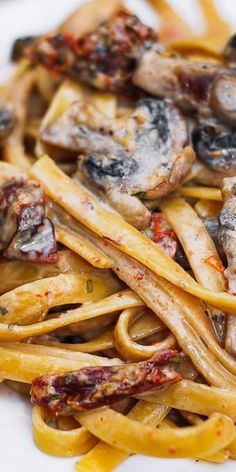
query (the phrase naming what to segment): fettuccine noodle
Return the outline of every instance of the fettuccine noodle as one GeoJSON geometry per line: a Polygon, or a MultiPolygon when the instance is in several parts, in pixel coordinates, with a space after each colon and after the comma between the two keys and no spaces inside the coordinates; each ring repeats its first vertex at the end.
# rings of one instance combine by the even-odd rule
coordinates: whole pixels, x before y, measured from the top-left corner
{"type": "Polygon", "coordinates": [[[111,472],[133,454],[173,459],[190,458],[221,464],[236,457],[236,343],[235,330],[236,216],[235,73],[235,37],[230,38],[231,28],[220,15],[213,0],[197,1],[205,21],[205,31],[198,35],[166,0],[147,0],[158,22],[157,31],[146,26],[119,0],[92,0],[86,2],[54,30],[36,38],[21,38],[15,42],[12,54],[16,65],[14,76],[0,89],[0,381],[17,394],[31,397],[33,438],[36,446],[45,453],[57,457],[75,457],[75,472],[111,472]]]}

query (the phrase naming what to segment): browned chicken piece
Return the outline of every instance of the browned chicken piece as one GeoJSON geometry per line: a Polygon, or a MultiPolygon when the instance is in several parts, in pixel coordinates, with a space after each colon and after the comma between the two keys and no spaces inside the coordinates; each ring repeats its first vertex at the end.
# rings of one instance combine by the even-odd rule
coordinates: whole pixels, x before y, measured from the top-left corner
{"type": "MultiPolygon", "coordinates": [[[[222,191],[224,200],[222,211],[220,212],[219,219],[220,226],[218,235],[219,241],[222,246],[227,258],[228,266],[225,273],[228,283],[228,292],[236,296],[236,177],[223,179],[222,191]]],[[[226,339],[226,350],[236,356],[236,317],[232,315],[228,317],[228,321],[226,339]]]]}
{"type": "Polygon", "coordinates": [[[93,32],[78,39],[70,34],[60,34],[55,36],[39,38],[32,46],[26,48],[25,53],[33,62],[39,63],[51,70],[92,85],[98,89],[112,91],[127,91],[127,87],[133,83],[147,92],[161,98],[170,98],[179,106],[186,110],[196,111],[204,115],[213,115],[233,126],[236,122],[236,73],[232,70],[217,64],[201,62],[193,62],[175,53],[167,47],[157,42],[155,32],[141,23],[136,17],[120,12],[116,17],[102,24],[93,32]]]}
{"type": "Polygon", "coordinates": [[[36,183],[22,179],[15,179],[7,182],[0,189],[0,251],[5,257],[15,260],[22,260],[36,262],[42,262],[53,263],[57,261],[58,257],[53,225],[49,219],[45,217],[45,205],[46,199],[42,188],[36,183]]]}
{"type": "Polygon", "coordinates": [[[84,155],[80,162],[80,170],[96,187],[104,191],[111,205],[124,216],[124,218],[137,227],[142,229],[148,226],[150,221],[150,213],[141,200],[155,199],[167,194],[181,184],[191,167],[194,157],[194,153],[191,147],[187,146],[187,131],[185,122],[179,111],[173,104],[153,98],[146,98],[138,101],[134,111],[121,119],[110,120],[89,104],[77,102],[59,119],[42,130],[41,138],[44,142],[56,145],[84,155]]]}
{"type": "Polygon", "coordinates": [[[103,406],[112,404],[124,398],[178,382],[182,378],[180,374],[176,372],[174,368],[180,361],[183,355],[174,351],[165,351],[151,359],[139,363],[115,366],[93,367],[84,368],[74,372],[65,373],[60,375],[46,375],[34,380],[32,384],[31,394],[32,402],[43,406],[50,410],[53,415],[69,415],[103,406]]]}

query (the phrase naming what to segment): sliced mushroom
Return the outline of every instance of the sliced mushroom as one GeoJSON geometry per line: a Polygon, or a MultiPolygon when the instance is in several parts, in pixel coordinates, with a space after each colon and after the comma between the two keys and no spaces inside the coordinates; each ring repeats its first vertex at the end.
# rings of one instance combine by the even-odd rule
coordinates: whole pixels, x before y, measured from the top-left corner
{"type": "MultiPolygon", "coordinates": [[[[192,133],[192,143],[198,159],[212,171],[222,175],[222,177],[231,176],[235,175],[236,171],[236,131],[231,131],[218,125],[206,125],[194,129],[192,133]]],[[[213,177],[212,181],[212,185],[216,185],[213,177]]]]}
{"type": "Polygon", "coordinates": [[[236,124],[236,73],[232,70],[228,70],[217,64],[190,61],[176,54],[171,54],[171,51],[161,45],[156,44],[151,49],[143,55],[133,77],[133,81],[135,85],[156,96],[166,98],[170,98],[184,110],[196,111],[205,116],[215,115],[221,120],[228,123],[235,128],[236,124]]]}
{"type": "Polygon", "coordinates": [[[208,113],[208,103],[210,86],[218,69],[217,65],[191,62],[179,55],[174,53],[162,44],[155,44],[150,50],[143,55],[134,74],[133,80],[135,84],[153,95],[166,98],[170,98],[181,107],[188,110],[200,110],[205,113],[208,113]]]}
{"type": "Polygon", "coordinates": [[[33,182],[27,181],[23,179],[13,179],[6,182],[0,189],[0,251],[5,257],[15,260],[22,260],[36,262],[56,262],[58,258],[53,226],[50,220],[45,217],[45,198],[44,193],[41,187],[33,182]]]}
{"type": "Polygon", "coordinates": [[[213,83],[211,90],[210,102],[210,106],[212,109],[214,114],[222,121],[230,125],[235,128],[236,126],[236,75],[233,75],[229,73],[224,73],[216,78],[213,83]]]}
{"type": "Polygon", "coordinates": [[[139,228],[144,228],[148,226],[150,219],[150,213],[140,200],[156,199],[172,191],[183,181],[191,166],[195,156],[191,147],[187,146],[187,131],[185,121],[175,106],[171,103],[153,98],[146,98],[138,101],[134,111],[125,117],[112,121],[108,119],[90,105],[78,102],[58,120],[45,128],[42,132],[41,139],[45,142],[85,154],[80,163],[80,170],[94,185],[105,192],[110,202],[126,219],[139,228]]]}
{"type": "Polygon", "coordinates": [[[201,185],[217,187],[221,185],[222,183],[223,178],[222,174],[219,173],[211,170],[204,165],[197,159],[196,159],[189,173],[186,178],[184,183],[188,183],[193,182],[201,185]]]}
{"type": "Polygon", "coordinates": [[[218,235],[219,227],[219,222],[217,218],[215,217],[204,217],[206,218],[201,218],[206,228],[216,247],[218,253],[222,261],[225,262],[225,254],[223,250],[222,246],[219,241],[218,235]]]}

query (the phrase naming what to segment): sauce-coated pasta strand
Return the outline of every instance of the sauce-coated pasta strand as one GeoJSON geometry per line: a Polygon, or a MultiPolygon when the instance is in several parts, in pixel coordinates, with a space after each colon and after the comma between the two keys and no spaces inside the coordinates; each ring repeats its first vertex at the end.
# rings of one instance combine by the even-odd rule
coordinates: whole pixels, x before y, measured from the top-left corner
{"type": "Polygon", "coordinates": [[[94,436],[91,435],[85,427],[79,427],[66,432],[52,427],[47,424],[46,419],[47,416],[45,411],[39,406],[33,406],[32,418],[33,432],[34,440],[39,449],[48,454],[58,457],[71,457],[86,453],[96,444],[96,440],[94,436]]]}
{"type": "Polygon", "coordinates": [[[199,5],[205,17],[206,25],[206,35],[212,37],[221,37],[225,40],[230,34],[231,29],[229,24],[225,22],[218,12],[215,0],[198,0],[199,5]]]}
{"type": "MultiPolygon", "coordinates": [[[[204,224],[192,207],[182,198],[168,199],[161,204],[161,208],[164,215],[176,234],[184,250],[196,279],[202,286],[211,290],[221,292],[225,290],[226,286],[225,279],[223,275],[224,268],[216,249],[215,245],[208,232],[204,224]],[[215,265],[209,264],[212,259],[215,265]]],[[[213,308],[210,311],[210,318],[216,333],[223,344],[224,338],[224,312],[213,308]],[[221,320],[217,322],[214,320],[221,320]]]]}
{"type": "MultiPolygon", "coordinates": [[[[199,459],[202,459],[206,461],[220,464],[225,462],[229,457],[229,451],[225,449],[223,449],[211,454],[206,454],[201,457],[199,455],[199,459]]],[[[164,418],[163,422],[160,425],[160,429],[171,428],[176,428],[174,421],[169,418],[164,418]]],[[[190,424],[194,425],[198,425],[204,422],[204,421],[195,415],[198,419],[192,423],[191,421],[190,424]]],[[[185,419],[187,420],[187,414],[185,419]]]]}
{"type": "Polygon", "coordinates": [[[15,81],[8,92],[8,101],[13,104],[15,110],[17,121],[13,130],[9,137],[5,141],[3,149],[3,159],[25,171],[29,170],[31,163],[29,157],[26,155],[23,143],[24,128],[27,112],[27,102],[35,81],[35,71],[30,69],[27,71],[15,81]]]}
{"type": "Polygon", "coordinates": [[[156,275],[136,261],[132,259],[118,250],[109,243],[105,242],[98,238],[94,237],[98,245],[112,258],[115,263],[113,269],[119,276],[123,280],[136,292],[155,313],[158,308],[158,316],[165,323],[175,336],[179,344],[182,348],[189,356],[196,367],[204,376],[208,381],[214,385],[224,387],[227,378],[227,384],[229,389],[235,389],[235,375],[231,375],[230,372],[235,373],[236,363],[218,344],[211,331],[209,323],[205,313],[204,306],[196,302],[196,299],[187,293],[183,293],[178,289],[156,275]],[[225,365],[228,371],[223,367],[225,365]]]}
{"type": "Polygon", "coordinates": [[[158,17],[160,20],[160,29],[157,33],[162,41],[169,41],[180,38],[194,35],[190,28],[187,24],[178,14],[172,7],[167,0],[149,0],[149,2],[154,8],[157,12],[158,17]]]}
{"type": "Polygon", "coordinates": [[[82,257],[94,266],[103,269],[112,267],[112,261],[100,251],[91,243],[82,236],[71,231],[67,229],[66,230],[61,227],[57,226],[55,230],[56,239],[62,244],[70,249],[82,257]]]}
{"type": "Polygon", "coordinates": [[[79,369],[86,366],[105,365],[116,365],[120,362],[117,358],[112,360],[107,358],[83,353],[74,353],[44,346],[13,344],[2,344],[0,347],[0,376],[4,378],[4,379],[15,380],[19,382],[32,383],[33,379],[46,373],[61,373],[79,369]]]}
{"type": "Polygon", "coordinates": [[[98,300],[117,291],[119,284],[114,280],[110,280],[107,286],[104,279],[96,276],[61,274],[58,276],[42,279],[19,287],[0,296],[0,305],[2,308],[0,312],[0,320],[4,323],[26,324],[42,320],[50,308],[65,304],[81,303],[98,300]]]}
{"type": "MultiPolygon", "coordinates": [[[[62,327],[72,324],[76,324],[82,321],[91,319],[102,315],[111,313],[130,307],[142,307],[143,303],[137,296],[130,291],[126,290],[112,295],[111,296],[93,303],[89,303],[73,310],[69,310],[57,317],[28,325],[27,326],[9,325],[6,323],[0,323],[0,341],[18,341],[32,336],[36,336],[48,333],[62,327]]],[[[79,331],[79,325],[77,325],[77,331],[79,331]]],[[[70,297],[72,297],[72,293],[71,291],[70,297]]]]}
{"type": "MultiPolygon", "coordinates": [[[[36,344],[45,345],[67,349],[74,351],[86,352],[91,353],[100,351],[104,351],[115,347],[115,341],[113,331],[113,329],[107,329],[105,332],[89,341],[81,343],[60,343],[60,342],[51,340],[50,337],[44,336],[36,337],[34,341],[36,344]]],[[[151,317],[149,313],[144,313],[141,318],[136,321],[131,327],[129,332],[129,336],[131,340],[136,342],[154,334],[159,334],[165,330],[165,325],[156,318],[153,313],[151,317]]],[[[79,325],[77,325],[77,332],[81,331],[79,325]]],[[[1,330],[2,326],[0,324],[0,340],[1,338],[1,330]]],[[[93,312],[94,316],[97,316],[97,311],[93,312]]],[[[7,332],[5,338],[7,340],[7,332]]],[[[71,324],[70,328],[74,326],[71,324]]],[[[117,306],[115,311],[114,307],[115,312],[118,308],[117,306]]],[[[113,296],[119,296],[119,294],[113,296]]],[[[138,297],[137,302],[138,304],[138,297]]]]}
{"type": "Polygon", "coordinates": [[[158,31],[148,27],[119,0],[86,0],[56,29],[44,35],[17,39],[11,56],[17,64],[15,74],[0,90],[0,265],[0,381],[15,392],[31,398],[33,435],[36,446],[43,452],[59,458],[86,454],[75,466],[74,472],[111,472],[134,453],[166,458],[195,458],[219,464],[236,457],[236,360],[227,344],[226,322],[229,336],[236,324],[236,298],[225,282],[225,255],[234,257],[233,242],[228,255],[218,229],[234,230],[233,206],[226,214],[221,187],[236,169],[235,113],[236,77],[234,73],[236,44],[234,35],[226,41],[232,29],[217,10],[217,0],[196,0],[205,21],[206,34],[197,35],[179,14],[171,0],[147,0],[156,20],[158,31]],[[41,257],[41,246],[51,254],[57,257],[41,257]],[[159,79],[156,66],[157,52],[162,73],[159,79]],[[190,426],[181,426],[181,415],[190,426]],[[152,89],[155,96],[145,94],[152,89]],[[45,231],[45,219],[50,230],[45,231]]]}
{"type": "MultiPolygon", "coordinates": [[[[197,341],[199,351],[195,362],[199,357],[199,352],[202,351],[202,363],[205,358],[207,363],[211,359],[211,371],[220,369],[224,366],[230,372],[235,375],[236,371],[236,362],[225,350],[220,347],[214,335],[203,305],[197,302],[195,297],[181,291],[176,287],[156,275],[136,261],[122,253],[113,246],[94,235],[92,240],[108,254],[115,262],[113,269],[128,285],[144,299],[146,303],[159,317],[169,328],[178,340],[185,330],[187,330],[186,341],[188,336],[192,339],[193,349],[195,348],[197,336],[192,333],[197,333],[200,337],[197,341]],[[178,310],[186,317],[183,326],[183,317],[180,317],[180,325],[176,325],[178,317],[178,310]],[[152,295],[155,291],[156,297],[156,304],[152,295]],[[218,362],[212,358],[211,353],[218,359],[218,362]],[[173,319],[173,312],[176,312],[176,320],[173,319]]],[[[194,362],[194,358],[191,357],[193,353],[190,350],[190,356],[194,362]]],[[[92,238],[90,231],[88,235],[92,238]]],[[[84,230],[86,234],[89,230],[84,230]]],[[[218,386],[222,386],[221,382],[218,386]]],[[[182,344],[182,348],[185,349],[182,344]]]]}
{"type": "MultiPolygon", "coordinates": [[[[106,443],[99,441],[97,445],[80,461],[75,465],[75,472],[91,472],[96,470],[98,472],[112,472],[113,469],[122,463],[130,455],[126,452],[118,449],[106,443]]],[[[132,408],[128,415],[129,418],[151,426],[153,429],[160,424],[163,418],[167,415],[171,408],[163,405],[161,406],[155,404],[151,406],[146,402],[141,400],[132,408]]]]}
{"type": "Polygon", "coordinates": [[[210,387],[207,385],[197,383],[190,380],[183,380],[175,385],[151,394],[145,395],[145,399],[150,401],[159,402],[160,404],[164,404],[177,409],[182,409],[205,416],[209,416],[216,411],[231,417],[236,422],[236,393],[228,391],[222,388],[210,387]]]}
{"type": "Polygon", "coordinates": [[[142,425],[138,422],[133,420],[107,408],[98,410],[88,414],[87,413],[78,415],[79,421],[91,432],[97,437],[110,444],[130,453],[138,453],[150,455],[156,457],[197,457],[216,452],[229,444],[235,436],[236,433],[233,421],[229,417],[217,413],[213,414],[210,418],[200,425],[180,428],[161,430],[154,430],[146,425],[142,425]]]}
{"type": "Polygon", "coordinates": [[[221,190],[217,188],[206,187],[190,186],[184,186],[180,188],[180,192],[182,196],[195,198],[202,199],[212,200],[221,202],[222,201],[222,197],[221,190]]]}
{"type": "Polygon", "coordinates": [[[73,216],[105,240],[109,241],[118,248],[141,262],[152,270],[158,275],[168,280],[182,289],[204,300],[213,306],[228,311],[234,315],[236,312],[236,299],[231,295],[224,293],[217,293],[203,288],[188,274],[163,251],[160,249],[145,236],[125,221],[118,215],[109,211],[78,183],[74,184],[71,179],[61,172],[51,159],[46,156],[40,159],[32,168],[31,175],[44,185],[47,193],[52,199],[66,210],[73,216]]]}
{"type": "Polygon", "coordinates": [[[166,338],[159,342],[157,342],[152,345],[144,345],[138,344],[130,339],[128,332],[128,328],[130,320],[137,314],[137,310],[138,309],[134,308],[124,310],[119,317],[114,331],[115,339],[115,345],[118,350],[125,358],[135,360],[143,360],[152,357],[155,353],[170,349],[173,349],[176,345],[176,341],[173,335],[169,334],[166,338]]]}
{"type": "Polygon", "coordinates": [[[114,0],[110,1],[102,0],[92,0],[94,1],[83,4],[76,10],[66,20],[60,27],[60,31],[75,34],[78,38],[92,31],[98,27],[102,23],[106,21],[117,13],[121,9],[122,5],[122,0],[114,0]]]}

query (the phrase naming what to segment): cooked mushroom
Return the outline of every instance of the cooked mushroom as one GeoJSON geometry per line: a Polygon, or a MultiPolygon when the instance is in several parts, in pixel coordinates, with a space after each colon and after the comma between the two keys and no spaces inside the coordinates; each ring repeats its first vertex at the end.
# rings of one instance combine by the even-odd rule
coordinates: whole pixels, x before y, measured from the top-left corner
{"type": "Polygon", "coordinates": [[[0,250],[6,258],[17,260],[26,260],[34,262],[56,262],[58,257],[56,243],[54,235],[53,225],[49,219],[45,217],[45,198],[44,193],[41,187],[33,182],[27,181],[23,179],[15,179],[7,182],[0,189],[0,250]]]}
{"type": "Polygon", "coordinates": [[[43,130],[41,137],[43,141],[85,154],[80,163],[80,169],[94,185],[105,192],[111,204],[129,221],[137,227],[144,228],[148,226],[150,219],[150,213],[140,200],[156,199],[172,191],[183,181],[191,166],[194,159],[194,153],[191,147],[187,146],[187,131],[185,122],[177,108],[171,103],[153,98],[146,98],[138,101],[134,111],[127,116],[112,122],[90,105],[79,102],[74,104],[63,116],[43,130]]]}
{"type": "Polygon", "coordinates": [[[202,220],[210,236],[214,242],[215,245],[218,253],[220,257],[223,262],[225,261],[225,255],[222,246],[219,241],[218,235],[219,227],[219,222],[217,218],[215,217],[201,217],[202,220]]]}
{"type": "Polygon", "coordinates": [[[235,128],[236,126],[236,75],[231,74],[228,72],[222,74],[215,78],[212,85],[210,97],[210,105],[216,117],[218,117],[222,121],[226,123],[235,128]]]}
{"type": "Polygon", "coordinates": [[[192,62],[178,55],[174,55],[167,49],[160,45],[155,45],[152,49],[143,55],[137,68],[134,74],[133,81],[136,85],[157,96],[166,98],[170,98],[183,109],[192,111],[196,111],[204,116],[208,116],[213,115],[235,127],[236,123],[236,74],[232,71],[228,70],[217,64],[198,62],[192,62]]]}
{"type": "MultiPolygon", "coordinates": [[[[232,131],[215,124],[216,125],[206,125],[195,128],[192,133],[192,143],[198,159],[211,170],[215,172],[220,173],[223,177],[236,175],[236,131],[232,131]]],[[[212,179],[212,185],[214,185],[214,179],[212,179]]]]}
{"type": "Polygon", "coordinates": [[[186,183],[194,182],[195,183],[206,186],[210,187],[212,186],[214,187],[219,186],[223,183],[222,182],[224,176],[221,174],[215,171],[213,171],[208,168],[201,162],[197,159],[196,159],[193,164],[191,170],[187,176],[185,180],[186,183]]]}

